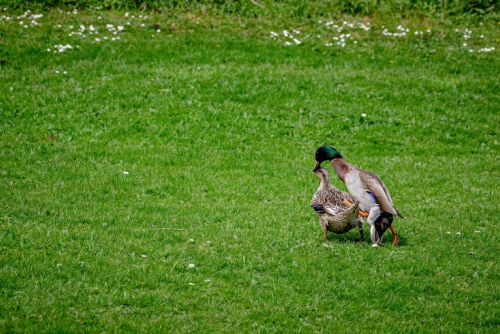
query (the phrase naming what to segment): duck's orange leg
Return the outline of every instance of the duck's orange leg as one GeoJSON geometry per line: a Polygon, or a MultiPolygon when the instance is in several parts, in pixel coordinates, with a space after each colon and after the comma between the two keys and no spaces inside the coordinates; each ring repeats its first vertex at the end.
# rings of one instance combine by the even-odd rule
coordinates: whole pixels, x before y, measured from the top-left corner
{"type": "Polygon", "coordinates": [[[393,236],[393,241],[392,245],[394,246],[399,245],[399,239],[398,235],[394,229],[392,225],[390,226],[389,227],[389,228],[393,236]]]}

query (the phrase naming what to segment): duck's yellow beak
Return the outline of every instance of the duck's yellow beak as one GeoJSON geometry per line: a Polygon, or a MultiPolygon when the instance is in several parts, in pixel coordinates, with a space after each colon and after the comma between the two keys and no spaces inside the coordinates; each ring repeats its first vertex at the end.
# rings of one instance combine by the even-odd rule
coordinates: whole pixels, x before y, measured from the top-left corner
{"type": "Polygon", "coordinates": [[[320,167],[321,163],[317,161],[316,160],[315,168],[314,166],[313,172],[316,172],[320,167]]]}

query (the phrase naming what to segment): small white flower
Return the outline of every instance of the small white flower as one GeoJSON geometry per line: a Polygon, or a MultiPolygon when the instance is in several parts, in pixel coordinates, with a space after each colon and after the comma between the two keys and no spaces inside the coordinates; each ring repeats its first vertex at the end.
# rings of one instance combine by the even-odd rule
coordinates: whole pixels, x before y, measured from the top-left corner
{"type": "Polygon", "coordinates": [[[461,235],[461,232],[456,232],[456,235],[461,235]]]}
{"type": "Polygon", "coordinates": [[[365,118],[367,116],[366,113],[362,113],[361,116],[361,117],[365,118]]]}
{"type": "Polygon", "coordinates": [[[195,286],[195,284],[191,282],[187,284],[190,286],[195,286]]]}
{"type": "Polygon", "coordinates": [[[129,173],[130,172],[126,171],[121,172],[125,175],[129,175],[129,173]]]}
{"type": "Polygon", "coordinates": [[[188,264],[187,268],[190,269],[194,269],[195,268],[195,264],[191,263],[189,264],[188,264]]]}

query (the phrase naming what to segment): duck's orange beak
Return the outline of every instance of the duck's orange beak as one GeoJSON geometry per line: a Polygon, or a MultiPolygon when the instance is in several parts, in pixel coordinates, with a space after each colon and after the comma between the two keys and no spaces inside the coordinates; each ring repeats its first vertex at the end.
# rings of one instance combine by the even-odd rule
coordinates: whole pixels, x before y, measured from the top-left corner
{"type": "Polygon", "coordinates": [[[317,161],[316,160],[315,168],[314,166],[313,172],[316,172],[320,167],[321,163],[317,161]]]}

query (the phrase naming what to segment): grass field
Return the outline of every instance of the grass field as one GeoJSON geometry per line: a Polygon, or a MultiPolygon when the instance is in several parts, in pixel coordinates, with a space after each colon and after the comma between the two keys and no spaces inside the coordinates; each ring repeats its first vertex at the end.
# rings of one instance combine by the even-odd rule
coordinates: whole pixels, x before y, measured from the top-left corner
{"type": "MultiPolygon", "coordinates": [[[[498,333],[500,325],[498,245],[499,167],[499,26],[496,18],[472,16],[458,20],[417,17],[361,16],[288,18],[217,15],[200,10],[163,13],[85,10],[16,11],[5,8],[0,16],[0,333],[116,332],[223,333],[437,333],[498,333]],[[373,249],[368,242],[357,244],[358,232],[329,236],[326,243],[309,202],[318,185],[313,170],[315,149],[324,143],[337,147],[349,162],[379,174],[390,190],[396,206],[406,217],[394,221],[403,245],[392,248],[390,232],[386,234],[384,247],[373,249]]],[[[345,191],[342,181],[332,177],[333,184],[345,191]]]]}

